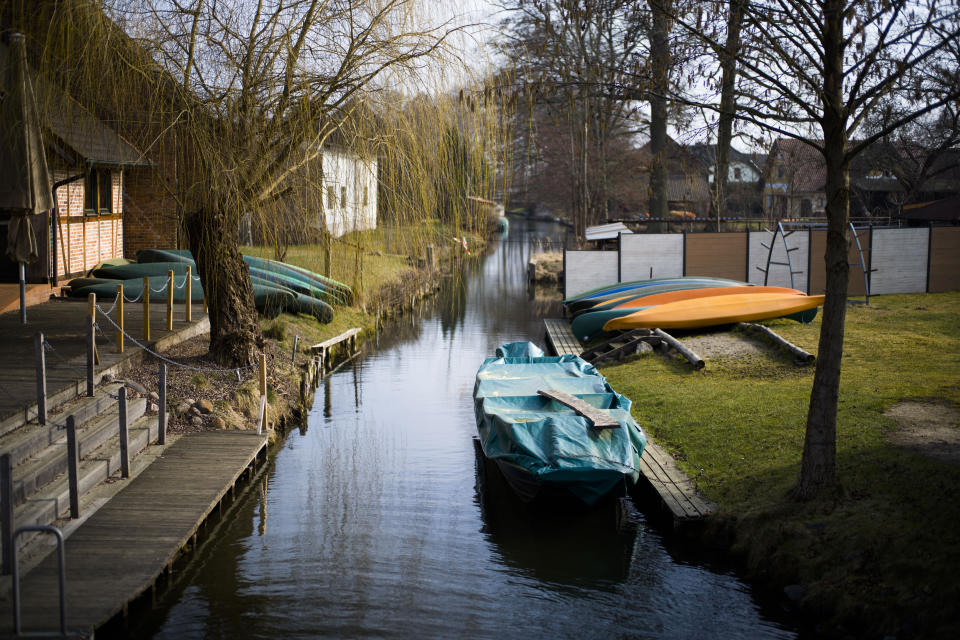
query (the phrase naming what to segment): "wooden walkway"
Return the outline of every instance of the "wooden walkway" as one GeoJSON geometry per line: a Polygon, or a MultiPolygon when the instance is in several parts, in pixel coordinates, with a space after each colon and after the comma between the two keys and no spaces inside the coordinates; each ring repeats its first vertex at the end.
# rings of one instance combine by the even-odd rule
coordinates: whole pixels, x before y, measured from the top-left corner
{"type": "Polygon", "coordinates": [[[647,484],[659,498],[663,508],[672,518],[675,527],[688,523],[698,521],[715,511],[716,506],[697,492],[695,482],[680,469],[673,458],[650,438],[647,433],[647,443],[641,461],[641,472],[647,484]]]}
{"type": "Polygon", "coordinates": [[[569,322],[563,319],[544,319],[546,334],[547,345],[557,355],[578,355],[582,352],[583,348],[581,344],[571,331],[569,322]]]}
{"type": "MultiPolygon", "coordinates": [[[[53,406],[86,392],[86,327],[88,306],[86,299],[56,299],[28,308],[28,324],[21,326],[18,311],[0,314],[0,352],[2,356],[0,371],[0,435],[36,417],[36,383],[34,333],[40,331],[53,348],[46,353],[48,406],[53,406]]],[[[173,332],[166,331],[166,307],[164,303],[151,304],[151,348],[161,350],[209,330],[209,321],[200,303],[193,304],[191,324],[184,322],[184,304],[175,305],[173,332]]],[[[97,382],[104,373],[119,374],[125,367],[139,364],[144,352],[128,339],[123,354],[118,353],[116,347],[116,331],[107,319],[100,316],[97,321],[101,330],[96,340],[101,362],[95,369],[97,382]]],[[[126,332],[142,343],[144,322],[143,305],[127,303],[125,313],[126,332]]],[[[99,302],[104,311],[113,306],[113,300],[99,302]]],[[[110,315],[116,321],[117,310],[110,315]]]]}
{"type": "MultiPolygon", "coordinates": [[[[189,434],[181,437],[126,487],[78,528],[66,541],[67,599],[67,625],[70,632],[87,635],[125,611],[128,604],[149,590],[163,573],[169,570],[181,551],[246,470],[265,458],[267,437],[250,432],[222,431],[189,434]]],[[[22,627],[24,631],[55,631],[59,613],[57,566],[56,554],[52,553],[27,575],[21,578],[22,627]]],[[[0,634],[7,635],[12,632],[12,616],[1,616],[0,634]]]]}

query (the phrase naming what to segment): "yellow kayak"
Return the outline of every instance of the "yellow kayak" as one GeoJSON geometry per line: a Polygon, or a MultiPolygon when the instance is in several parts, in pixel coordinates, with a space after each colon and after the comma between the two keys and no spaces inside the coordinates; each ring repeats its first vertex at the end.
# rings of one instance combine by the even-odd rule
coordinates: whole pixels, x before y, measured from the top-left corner
{"type": "Polygon", "coordinates": [[[684,329],[776,318],[816,308],[823,304],[824,295],[813,296],[779,293],[744,293],[678,301],[647,308],[609,321],[603,327],[604,331],[640,328],[684,329]]]}

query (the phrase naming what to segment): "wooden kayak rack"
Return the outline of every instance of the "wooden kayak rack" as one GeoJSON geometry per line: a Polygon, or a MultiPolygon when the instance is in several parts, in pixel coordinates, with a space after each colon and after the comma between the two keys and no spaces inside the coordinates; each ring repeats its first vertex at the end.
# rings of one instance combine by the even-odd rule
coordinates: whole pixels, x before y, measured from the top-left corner
{"type": "Polygon", "coordinates": [[[795,364],[800,365],[806,365],[815,361],[816,356],[804,350],[788,341],[767,327],[762,325],[752,323],[738,322],[734,328],[744,333],[761,337],[793,355],[795,364]]]}
{"type": "Polygon", "coordinates": [[[659,347],[663,349],[671,348],[685,357],[695,370],[703,369],[705,365],[704,360],[669,334],[659,329],[636,329],[624,332],[609,339],[603,343],[581,353],[580,357],[592,364],[597,364],[604,361],[614,359],[620,360],[637,352],[640,347],[640,343],[647,343],[654,347],[659,347]]]}

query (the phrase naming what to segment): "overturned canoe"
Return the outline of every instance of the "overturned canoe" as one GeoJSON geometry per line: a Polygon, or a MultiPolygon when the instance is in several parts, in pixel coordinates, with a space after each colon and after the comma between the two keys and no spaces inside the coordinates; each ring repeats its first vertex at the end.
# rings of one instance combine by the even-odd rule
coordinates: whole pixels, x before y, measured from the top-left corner
{"type": "Polygon", "coordinates": [[[593,366],[576,356],[547,357],[531,342],[501,345],[495,357],[486,359],[478,371],[473,396],[480,443],[485,456],[495,462],[514,491],[523,501],[573,498],[591,506],[611,492],[621,491],[638,479],[640,459],[646,442],[644,434],[630,415],[630,400],[615,392],[593,366]],[[542,392],[560,391],[585,407],[583,413],[542,392]],[[591,414],[600,414],[608,427],[600,429],[591,414]]]}
{"type": "Polygon", "coordinates": [[[639,310],[631,314],[609,320],[604,326],[604,330],[646,328],[677,329],[699,328],[739,322],[746,322],[802,314],[803,321],[811,321],[817,308],[823,304],[824,295],[813,296],[777,293],[747,293],[679,301],[639,310]]]}

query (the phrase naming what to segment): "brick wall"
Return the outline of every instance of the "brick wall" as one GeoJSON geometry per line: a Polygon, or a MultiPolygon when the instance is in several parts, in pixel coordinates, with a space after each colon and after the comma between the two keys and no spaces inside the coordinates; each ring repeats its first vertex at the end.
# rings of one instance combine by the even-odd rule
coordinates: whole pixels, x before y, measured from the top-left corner
{"type": "MultiPolygon", "coordinates": [[[[51,229],[57,236],[56,273],[60,276],[86,271],[106,259],[122,257],[124,242],[124,222],[123,173],[114,169],[111,173],[113,208],[114,216],[107,217],[93,216],[84,216],[84,180],[78,180],[60,188],[57,195],[61,223],[58,229],[51,229]]],[[[77,174],[81,169],[61,166],[53,169],[53,180],[58,181],[77,174]]],[[[51,218],[51,226],[57,225],[51,218]]]]}

